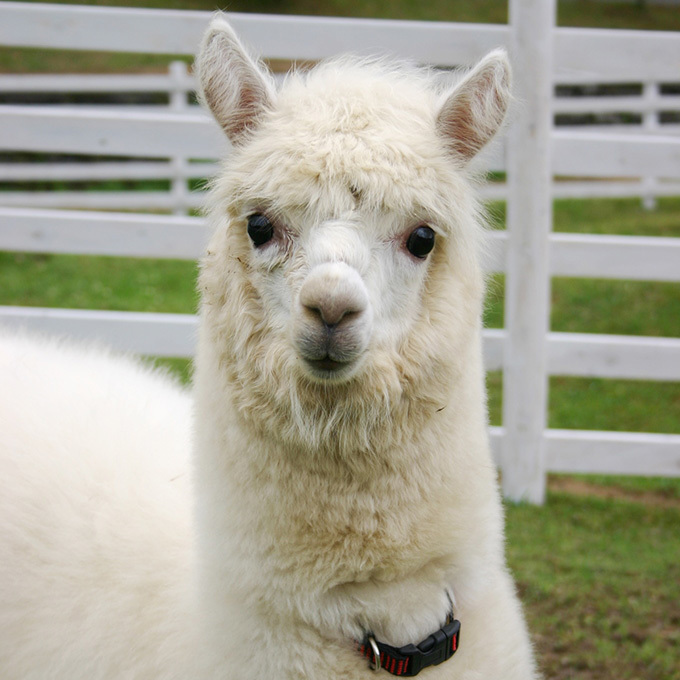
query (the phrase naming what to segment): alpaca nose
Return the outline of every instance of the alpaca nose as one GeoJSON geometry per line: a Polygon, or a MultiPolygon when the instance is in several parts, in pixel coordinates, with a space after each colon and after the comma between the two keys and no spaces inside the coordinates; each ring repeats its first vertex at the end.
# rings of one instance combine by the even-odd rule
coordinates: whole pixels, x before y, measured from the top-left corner
{"type": "Polygon", "coordinates": [[[355,317],[365,311],[368,305],[368,297],[364,284],[356,270],[342,262],[320,264],[312,270],[302,286],[300,293],[300,302],[303,307],[314,316],[319,318],[324,325],[331,328],[336,326],[349,317],[355,317]]]}

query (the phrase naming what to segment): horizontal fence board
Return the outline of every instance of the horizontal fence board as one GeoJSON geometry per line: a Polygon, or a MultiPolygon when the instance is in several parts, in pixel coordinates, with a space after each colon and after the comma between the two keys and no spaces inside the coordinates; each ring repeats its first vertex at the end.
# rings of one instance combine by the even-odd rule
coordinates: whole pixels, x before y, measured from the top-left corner
{"type": "Polygon", "coordinates": [[[318,60],[349,52],[363,55],[386,54],[419,62],[447,66],[468,65],[491,50],[507,43],[508,30],[506,26],[484,24],[364,19],[334,18],[326,17],[227,14],[233,26],[258,53],[266,57],[296,60],[318,60]]]}
{"type": "MultiPolygon", "coordinates": [[[[547,336],[548,348],[548,370],[551,375],[560,375],[665,381],[680,381],[680,343],[679,339],[551,333],[547,336]]],[[[192,315],[182,315],[85,310],[51,309],[24,307],[0,307],[0,323],[25,326],[39,331],[57,333],[71,333],[77,337],[97,338],[115,343],[116,347],[136,352],[157,354],[164,356],[192,356],[194,345],[183,345],[184,349],[178,355],[176,337],[182,337],[192,315]],[[154,339],[144,340],[144,349],[140,349],[138,332],[125,336],[127,326],[142,327],[142,321],[154,339]],[[164,333],[157,333],[152,327],[156,322],[164,333]],[[170,345],[166,345],[166,336],[170,345]]],[[[485,329],[483,333],[485,370],[502,370],[505,331],[500,329],[485,329]]]]}
{"type": "Polygon", "coordinates": [[[570,130],[559,129],[552,132],[552,164],[554,174],[565,176],[611,177],[636,177],[642,175],[648,175],[673,178],[680,177],[680,137],[648,135],[616,135],[604,132],[577,132],[570,130]]]}
{"type": "MultiPolygon", "coordinates": [[[[445,65],[468,63],[494,47],[508,43],[509,27],[502,25],[288,16],[229,13],[228,17],[245,41],[263,56],[272,58],[316,60],[347,51],[389,53],[423,62],[445,65]]],[[[0,44],[58,48],[194,55],[210,17],[208,12],[54,5],[4,2],[0,4],[0,44]]],[[[653,79],[674,81],[677,77],[679,62],[667,56],[680,53],[680,36],[674,32],[555,28],[555,66],[557,82],[583,81],[628,82],[653,79]]]]}
{"type": "MultiPolygon", "coordinates": [[[[139,160],[130,162],[95,162],[85,163],[79,162],[67,163],[53,162],[11,163],[0,164],[0,181],[12,182],[31,181],[80,181],[133,179],[140,180],[148,179],[201,178],[209,177],[216,173],[219,167],[218,163],[188,163],[183,161],[178,164],[167,161],[144,162],[139,160]]],[[[3,192],[0,196],[0,203],[4,203],[8,192],[3,192]]]]}
{"type": "Polygon", "coordinates": [[[552,332],[547,335],[548,351],[548,373],[554,375],[625,379],[639,379],[657,381],[680,381],[680,338],[641,337],[609,335],[589,333],[562,333],[552,332]]]}
{"type": "Polygon", "coordinates": [[[202,218],[164,215],[122,214],[77,211],[47,211],[32,209],[0,208],[0,250],[121,256],[187,259],[197,259],[202,254],[208,239],[208,227],[202,218]]]}
{"type": "Polygon", "coordinates": [[[0,149],[5,150],[121,156],[166,158],[174,156],[212,159],[226,155],[229,145],[217,125],[205,113],[172,113],[167,109],[159,113],[128,111],[100,111],[75,107],[40,107],[7,105],[0,107],[0,149]]]}
{"type": "MultiPolygon", "coordinates": [[[[69,253],[194,259],[201,254],[207,241],[208,228],[202,218],[153,215],[0,207],[0,250],[69,253]]],[[[562,276],[661,281],[680,281],[680,239],[675,238],[553,233],[551,237],[550,269],[553,276],[562,276]]],[[[491,231],[489,253],[485,266],[490,271],[504,271],[507,231],[491,231]]]]}
{"type": "MultiPolygon", "coordinates": [[[[614,182],[601,180],[583,181],[557,181],[552,184],[551,194],[554,199],[626,198],[655,197],[665,197],[680,196],[680,182],[657,180],[651,178],[647,180],[627,180],[614,182]]],[[[478,189],[480,197],[488,201],[508,200],[508,186],[502,182],[494,182],[482,185],[478,189]]]]}
{"type": "MultiPolygon", "coordinates": [[[[669,237],[647,237],[565,233],[553,232],[550,237],[550,273],[554,276],[678,282],[680,278],[680,239],[669,237]]],[[[508,232],[503,230],[489,232],[490,246],[486,268],[493,271],[504,271],[508,232]]]]}
{"type": "Polygon", "coordinates": [[[484,364],[486,371],[500,371],[503,367],[503,346],[506,333],[504,329],[488,329],[484,328],[482,337],[484,364]]]}
{"type": "Polygon", "coordinates": [[[558,430],[546,430],[546,467],[550,472],[567,473],[614,474],[649,476],[680,476],[680,436],[648,433],[613,432],[558,430]]]}
{"type": "Polygon", "coordinates": [[[66,49],[192,55],[196,52],[210,16],[207,12],[76,6],[37,3],[3,2],[0,6],[0,44],[15,46],[66,49]]]}
{"type": "MultiPolygon", "coordinates": [[[[225,155],[229,147],[225,137],[214,122],[203,113],[148,112],[99,110],[74,107],[42,107],[5,105],[0,107],[0,148],[5,150],[72,153],[166,158],[174,156],[213,159],[225,155]]],[[[556,175],[598,177],[637,177],[644,175],[673,178],[680,177],[680,137],[642,134],[611,134],[604,132],[578,132],[560,129],[552,133],[553,170],[556,175]]],[[[500,170],[501,153],[490,154],[491,169],[500,170]]]]}
{"type": "Polygon", "coordinates": [[[109,74],[23,74],[19,75],[0,75],[0,92],[18,92],[77,93],[139,92],[169,92],[181,88],[188,91],[193,89],[195,84],[194,79],[188,76],[181,78],[167,74],[131,74],[127,75],[109,74]]]}
{"type": "MultiPolygon", "coordinates": [[[[388,53],[424,62],[451,65],[469,62],[506,41],[507,30],[505,26],[474,24],[454,24],[443,22],[429,22],[227,13],[228,17],[238,34],[262,56],[277,59],[317,60],[345,52],[366,53],[388,53]]],[[[7,45],[191,55],[195,53],[212,14],[206,12],[132,9],[51,5],[47,4],[25,5],[7,2],[0,5],[0,43],[7,45]]]]}
{"type": "Polygon", "coordinates": [[[48,192],[0,192],[0,205],[24,207],[49,208],[60,208],[76,210],[121,210],[166,211],[177,208],[186,209],[199,209],[205,204],[205,194],[200,192],[187,192],[177,195],[169,191],[135,191],[121,192],[107,191],[97,192],[93,191],[81,192],[56,191],[48,192]]]}
{"type": "MultiPolygon", "coordinates": [[[[546,443],[546,471],[556,473],[655,476],[680,476],[680,435],[644,433],[547,429],[545,433],[546,443]]],[[[498,465],[503,468],[503,440],[505,433],[503,427],[490,427],[493,456],[498,465]]]]}
{"type": "Polygon", "coordinates": [[[680,281],[680,238],[555,233],[551,235],[551,272],[552,276],[606,278],[636,280],[665,281],[680,281]]]}
{"type": "Polygon", "coordinates": [[[620,181],[597,180],[593,181],[555,181],[552,186],[552,196],[556,199],[613,198],[625,198],[654,196],[661,197],[680,196],[680,181],[676,180],[665,181],[650,178],[642,180],[637,179],[620,181]]]}
{"type": "Polygon", "coordinates": [[[676,110],[680,109],[680,96],[663,96],[659,95],[654,97],[647,98],[642,96],[616,96],[560,97],[553,99],[552,107],[553,113],[558,115],[567,113],[571,114],[634,113],[642,114],[676,110]]]}
{"type": "Polygon", "coordinates": [[[680,36],[678,32],[599,29],[557,28],[554,32],[556,83],[583,82],[593,82],[626,83],[652,80],[662,82],[667,81],[676,82],[680,71],[680,36]]]}
{"type": "MultiPolygon", "coordinates": [[[[584,333],[564,333],[550,332],[546,338],[548,353],[548,375],[561,376],[680,382],[680,339],[637,336],[625,336],[584,333]]],[[[503,346],[506,333],[501,329],[485,329],[483,335],[485,368],[489,371],[498,371],[503,369],[503,346]]]]}
{"type": "Polygon", "coordinates": [[[172,357],[187,357],[193,355],[196,340],[197,318],[193,315],[59,309],[16,307],[0,307],[0,326],[23,328],[33,332],[103,342],[118,350],[148,355],[172,357]]]}

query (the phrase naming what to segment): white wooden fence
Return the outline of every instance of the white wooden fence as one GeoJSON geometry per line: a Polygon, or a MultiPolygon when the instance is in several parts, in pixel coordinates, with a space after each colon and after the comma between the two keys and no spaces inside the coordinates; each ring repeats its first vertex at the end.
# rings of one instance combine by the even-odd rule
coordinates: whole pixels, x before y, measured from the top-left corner
{"type": "MultiPolygon", "coordinates": [[[[66,162],[62,159],[25,163],[0,163],[0,182],[49,184],[56,181],[89,182],[128,180],[167,180],[168,189],[119,191],[88,189],[57,191],[47,188],[3,191],[2,205],[60,208],[70,207],[113,210],[171,210],[181,215],[203,206],[205,195],[201,190],[190,190],[189,180],[210,178],[216,167],[215,161],[193,162],[190,158],[178,157],[148,162],[131,159],[124,161],[66,162]]],[[[609,133],[623,134],[680,135],[680,73],[674,84],[679,94],[669,94],[670,84],[649,80],[627,86],[632,93],[623,95],[592,80],[587,74],[573,74],[557,79],[551,107],[557,127],[597,132],[603,129],[609,133]]],[[[203,120],[206,115],[195,102],[195,82],[185,61],[171,61],[166,74],[92,75],[59,74],[35,75],[0,75],[0,102],[5,103],[42,95],[130,95],[154,93],[161,97],[161,103],[144,105],[125,103],[65,105],[56,108],[131,113],[183,113],[203,120]]],[[[642,197],[649,208],[653,207],[655,197],[680,195],[680,180],[649,175],[635,178],[578,178],[552,182],[551,191],[554,198],[642,197]]],[[[507,200],[507,186],[503,180],[487,183],[481,190],[486,199],[507,200]]],[[[503,169],[503,148],[488,159],[489,170],[499,172],[503,169]]]]}
{"type": "MultiPolygon", "coordinates": [[[[85,203],[68,194],[46,207],[22,207],[0,198],[0,250],[195,259],[201,252],[207,236],[203,219],[190,216],[146,214],[141,210],[186,208],[195,205],[184,180],[212,171],[211,159],[229,152],[221,134],[205,115],[179,104],[191,83],[186,73],[118,78],[122,90],[175,91],[174,105],[153,109],[65,106],[0,105],[0,152],[67,154],[145,159],[134,164],[134,178],[174,177],[180,185],[174,201],[153,203],[150,195],[125,197],[128,213],[54,209],[59,205],[83,208],[115,208],[119,203],[85,203]]],[[[538,387],[535,408],[529,398],[524,413],[491,430],[495,455],[504,472],[505,490],[510,497],[542,501],[546,471],[680,476],[680,436],[545,429],[544,386],[549,374],[680,381],[680,339],[548,333],[546,314],[523,310],[507,315],[513,304],[506,305],[506,329],[485,331],[485,359],[489,370],[505,369],[503,403],[517,403],[530,377],[538,387]],[[534,444],[516,445],[516,433],[536,429],[540,432],[534,444]],[[533,358],[531,342],[518,342],[525,328],[541,351],[533,358]],[[519,478],[510,471],[532,469],[531,478],[519,478]],[[519,377],[508,368],[525,365],[519,377]]],[[[345,51],[393,54],[445,67],[471,63],[490,49],[505,44],[513,47],[516,64],[522,62],[517,20],[527,21],[516,8],[513,26],[267,16],[230,14],[237,31],[263,55],[274,59],[315,60],[345,51]]],[[[0,45],[193,55],[210,16],[203,12],[126,9],[0,2],[0,45]]],[[[543,163],[550,177],[595,179],[600,188],[613,179],[626,189],[642,177],[660,178],[657,188],[638,189],[638,195],[680,193],[670,182],[680,179],[680,137],[675,123],[653,131],[561,129],[549,132],[543,163]]],[[[680,34],[571,29],[554,29],[546,41],[553,53],[534,68],[553,69],[539,82],[552,83],[675,83],[680,79],[680,34]]],[[[551,276],[614,278],[680,282],[680,239],[548,233],[540,224],[524,235],[545,243],[546,265],[532,280],[546,299],[551,276]]],[[[190,356],[194,349],[195,318],[181,315],[4,307],[0,309],[0,323],[20,324],[43,331],[102,337],[120,348],[162,356],[190,356]]],[[[498,245],[488,266],[507,273],[507,291],[526,289],[528,272],[514,264],[525,243],[511,230],[494,234],[498,245]]],[[[645,115],[678,108],[677,96],[656,94],[626,102],[626,111],[637,110],[645,115]]],[[[528,162],[500,146],[487,160],[490,168],[517,178],[528,162]]],[[[1,164],[0,181],[43,178],[45,169],[34,164],[1,164]]],[[[110,161],[101,165],[89,164],[87,178],[115,176],[127,161],[110,161]]],[[[533,104],[531,84],[516,119],[544,110],[533,104]]],[[[38,87],[37,77],[3,82],[6,90],[38,87]]],[[[521,206],[521,193],[510,180],[509,213],[521,206]]],[[[77,179],[83,167],[55,169],[55,178],[77,179]]],[[[576,183],[553,184],[555,192],[574,190],[576,183]]],[[[585,102],[568,100],[558,105],[572,111],[585,102]]],[[[91,86],[78,78],[68,86],[87,89],[91,86]]],[[[540,123],[549,129],[550,106],[540,123]]],[[[517,8],[526,0],[511,0],[517,8]]],[[[55,82],[44,80],[42,90],[55,82]]]]}

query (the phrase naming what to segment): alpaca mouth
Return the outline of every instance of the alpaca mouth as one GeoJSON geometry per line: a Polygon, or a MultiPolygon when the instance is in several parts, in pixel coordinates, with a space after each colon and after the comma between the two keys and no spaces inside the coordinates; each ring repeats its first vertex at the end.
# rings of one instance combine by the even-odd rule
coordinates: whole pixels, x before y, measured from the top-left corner
{"type": "Polygon", "coordinates": [[[323,359],[305,359],[306,363],[313,368],[316,373],[324,374],[328,374],[328,375],[341,372],[345,368],[349,366],[352,363],[348,361],[340,361],[333,359],[327,354],[323,359]]]}
{"type": "Polygon", "coordinates": [[[344,339],[338,332],[329,332],[326,328],[320,333],[317,328],[315,332],[302,334],[297,341],[297,351],[305,369],[305,372],[315,378],[325,380],[341,379],[349,376],[357,365],[359,358],[363,352],[356,339],[343,333],[344,339]]]}

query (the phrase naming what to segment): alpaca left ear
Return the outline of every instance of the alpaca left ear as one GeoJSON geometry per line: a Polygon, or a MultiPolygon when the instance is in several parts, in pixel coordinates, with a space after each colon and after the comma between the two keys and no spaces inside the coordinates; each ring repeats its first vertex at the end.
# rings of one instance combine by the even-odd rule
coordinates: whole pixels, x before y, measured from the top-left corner
{"type": "Polygon", "coordinates": [[[444,103],[436,119],[437,132],[443,137],[450,151],[464,163],[470,161],[494,136],[503,122],[510,100],[510,67],[506,52],[500,49],[490,53],[459,83],[444,103]]]}
{"type": "Polygon", "coordinates": [[[274,96],[274,88],[269,75],[249,56],[231,27],[220,13],[212,21],[204,39],[195,63],[201,90],[201,99],[206,104],[233,144],[238,145],[244,141],[248,131],[256,128],[260,116],[272,103],[274,96]]]}

